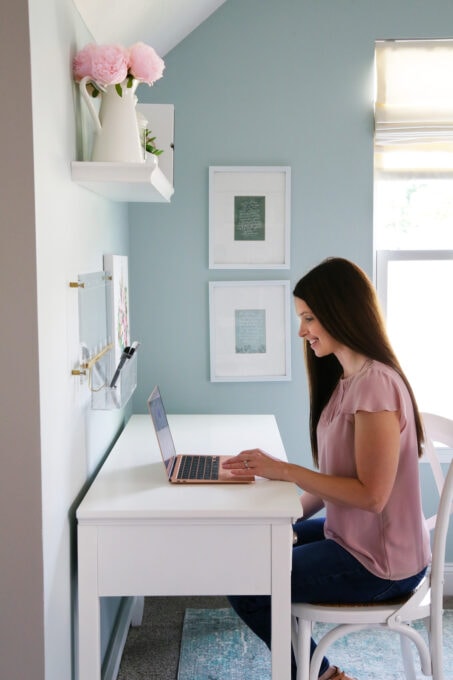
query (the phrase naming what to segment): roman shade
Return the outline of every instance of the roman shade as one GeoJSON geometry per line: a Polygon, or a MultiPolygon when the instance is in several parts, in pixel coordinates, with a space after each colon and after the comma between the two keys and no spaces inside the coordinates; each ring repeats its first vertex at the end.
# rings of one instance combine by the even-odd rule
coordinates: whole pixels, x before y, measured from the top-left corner
{"type": "Polygon", "coordinates": [[[453,40],[390,40],[377,42],[375,52],[376,82],[375,115],[375,159],[377,168],[400,166],[424,168],[452,169],[453,165],[453,40]]]}

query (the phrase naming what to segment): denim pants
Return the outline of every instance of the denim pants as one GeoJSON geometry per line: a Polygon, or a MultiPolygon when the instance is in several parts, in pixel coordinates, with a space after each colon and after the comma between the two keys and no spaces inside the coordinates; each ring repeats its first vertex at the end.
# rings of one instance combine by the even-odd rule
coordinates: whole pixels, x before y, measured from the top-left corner
{"type": "MultiPolygon", "coordinates": [[[[370,572],[354,557],[334,541],[325,538],[323,530],[324,518],[300,520],[293,526],[299,540],[293,550],[291,589],[291,599],[293,603],[310,602],[346,602],[355,603],[385,600],[409,593],[415,588],[422,578],[427,569],[412,577],[397,581],[393,581],[377,577],[370,572]]],[[[228,598],[232,607],[244,622],[271,648],[271,598],[267,595],[257,596],[232,596],[228,598]]],[[[320,670],[320,676],[329,668],[329,660],[324,657],[320,670]]],[[[292,680],[296,679],[296,662],[292,653],[292,680]]],[[[311,640],[311,655],[317,645],[311,640]]]]}

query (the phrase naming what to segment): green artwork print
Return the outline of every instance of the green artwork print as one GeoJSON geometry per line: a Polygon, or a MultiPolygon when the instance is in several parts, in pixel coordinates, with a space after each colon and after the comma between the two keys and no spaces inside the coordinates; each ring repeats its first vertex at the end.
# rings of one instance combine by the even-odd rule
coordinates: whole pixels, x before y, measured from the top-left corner
{"type": "Polygon", "coordinates": [[[265,241],[265,196],[234,196],[234,241],[265,241]]]}
{"type": "Polygon", "coordinates": [[[247,310],[241,309],[235,311],[235,348],[237,354],[262,354],[266,353],[266,327],[265,310],[261,309],[255,309],[247,310]]]}

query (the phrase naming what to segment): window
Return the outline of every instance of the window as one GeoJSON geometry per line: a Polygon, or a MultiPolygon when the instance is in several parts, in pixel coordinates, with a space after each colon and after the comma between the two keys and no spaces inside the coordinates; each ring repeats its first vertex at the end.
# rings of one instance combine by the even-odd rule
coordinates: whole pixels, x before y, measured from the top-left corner
{"type": "Polygon", "coordinates": [[[413,387],[420,409],[453,418],[453,245],[453,97],[445,84],[453,68],[453,41],[391,41],[376,43],[376,72],[377,76],[375,150],[374,213],[377,290],[382,303],[392,344],[413,387]]]}
{"type": "Polygon", "coordinates": [[[396,353],[401,362],[414,390],[420,409],[453,418],[452,398],[453,382],[453,317],[451,299],[453,288],[453,251],[377,251],[377,277],[379,292],[386,317],[388,330],[396,353]]]}

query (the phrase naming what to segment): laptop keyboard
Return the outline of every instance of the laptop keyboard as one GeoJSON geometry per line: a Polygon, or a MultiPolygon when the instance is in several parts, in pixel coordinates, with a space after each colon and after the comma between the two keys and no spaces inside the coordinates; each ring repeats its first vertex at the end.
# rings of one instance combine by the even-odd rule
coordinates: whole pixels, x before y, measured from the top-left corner
{"type": "Polygon", "coordinates": [[[178,472],[177,479],[199,480],[209,480],[218,479],[219,473],[219,458],[214,456],[195,456],[183,456],[178,472]]]}

